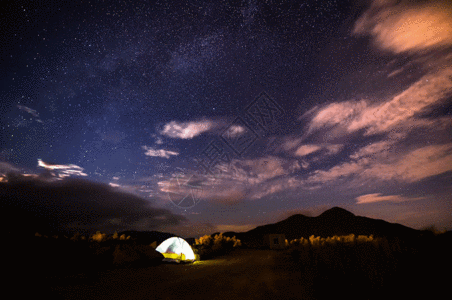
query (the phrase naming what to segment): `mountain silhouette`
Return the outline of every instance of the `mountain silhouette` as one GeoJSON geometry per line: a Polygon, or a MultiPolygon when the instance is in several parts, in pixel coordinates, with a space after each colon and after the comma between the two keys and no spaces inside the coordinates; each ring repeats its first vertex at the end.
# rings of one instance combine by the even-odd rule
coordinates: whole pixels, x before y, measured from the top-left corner
{"type": "Polygon", "coordinates": [[[222,235],[231,237],[235,236],[245,244],[258,246],[262,245],[264,235],[269,234],[285,234],[286,239],[290,240],[304,238],[308,238],[313,235],[323,237],[328,237],[353,234],[358,235],[372,235],[375,237],[398,238],[403,239],[413,239],[421,236],[421,231],[410,228],[396,223],[392,223],[382,220],[360,216],[356,216],[352,213],[340,207],[334,207],[315,217],[310,217],[299,214],[293,215],[286,219],[276,223],[259,226],[249,231],[243,233],[227,232],[222,235]]]}

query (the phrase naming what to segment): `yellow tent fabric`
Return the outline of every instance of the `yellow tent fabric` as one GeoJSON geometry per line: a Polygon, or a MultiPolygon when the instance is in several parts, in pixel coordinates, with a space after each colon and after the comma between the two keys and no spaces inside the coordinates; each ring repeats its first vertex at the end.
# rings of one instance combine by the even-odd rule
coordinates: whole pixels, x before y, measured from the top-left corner
{"type": "Polygon", "coordinates": [[[173,260],[182,261],[194,261],[200,258],[196,255],[195,255],[190,245],[183,239],[179,237],[171,237],[160,244],[155,250],[162,253],[165,258],[173,260]]]}

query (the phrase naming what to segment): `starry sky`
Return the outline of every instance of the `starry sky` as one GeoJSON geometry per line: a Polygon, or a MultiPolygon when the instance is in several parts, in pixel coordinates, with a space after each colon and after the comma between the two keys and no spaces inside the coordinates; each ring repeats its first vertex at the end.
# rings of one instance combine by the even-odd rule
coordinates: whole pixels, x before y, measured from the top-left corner
{"type": "Polygon", "coordinates": [[[187,237],[222,231],[246,231],[260,225],[277,222],[298,212],[312,217],[335,205],[359,215],[395,222],[418,229],[433,225],[440,229],[452,229],[452,6],[446,1],[182,1],[113,1],[9,1],[1,13],[0,87],[0,193],[4,207],[15,211],[3,222],[33,227],[33,222],[52,224],[59,229],[82,231],[159,230],[187,237]]]}

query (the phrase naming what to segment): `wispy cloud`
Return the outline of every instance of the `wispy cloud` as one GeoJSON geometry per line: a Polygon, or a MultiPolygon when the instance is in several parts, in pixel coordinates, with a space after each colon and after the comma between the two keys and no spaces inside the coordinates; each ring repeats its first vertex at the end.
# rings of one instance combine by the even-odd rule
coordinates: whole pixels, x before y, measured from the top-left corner
{"type": "Polygon", "coordinates": [[[305,186],[304,181],[299,179],[295,177],[288,177],[282,178],[278,178],[274,180],[266,182],[267,183],[255,187],[253,191],[250,195],[251,199],[259,199],[265,196],[281,192],[296,189],[305,186]]]}
{"type": "Polygon", "coordinates": [[[358,19],[352,32],[359,35],[368,35],[372,36],[375,46],[381,49],[397,53],[407,52],[411,53],[423,51],[452,45],[452,6],[445,1],[430,1],[419,4],[414,4],[407,1],[398,2],[392,1],[373,1],[371,7],[358,19]]]}
{"type": "Polygon", "coordinates": [[[4,174],[5,175],[10,172],[17,173],[21,172],[19,171],[21,170],[11,164],[6,162],[1,162],[0,160],[0,174],[4,174]]]}
{"type": "Polygon", "coordinates": [[[406,121],[415,124],[417,114],[427,111],[430,106],[434,104],[440,103],[452,94],[452,68],[449,67],[426,75],[421,78],[405,90],[387,101],[377,104],[371,104],[369,101],[363,100],[357,102],[353,101],[348,101],[330,104],[322,108],[317,108],[316,113],[310,112],[313,116],[309,124],[309,134],[323,128],[329,128],[336,126],[340,128],[340,134],[348,134],[365,128],[365,135],[368,135],[391,132],[396,128],[406,129],[406,121]]]}
{"type": "Polygon", "coordinates": [[[17,106],[19,109],[24,111],[30,114],[34,117],[37,122],[42,123],[44,122],[39,118],[39,113],[35,110],[23,105],[17,105],[17,106]]]}
{"type": "Polygon", "coordinates": [[[37,111],[26,106],[21,105],[17,105],[18,108],[29,113],[33,116],[37,118],[39,118],[39,113],[37,111]]]}
{"type": "Polygon", "coordinates": [[[251,199],[258,199],[269,195],[286,191],[300,189],[314,191],[327,185],[331,186],[338,183],[342,186],[356,187],[368,182],[378,183],[382,184],[385,182],[394,182],[402,184],[414,183],[429,177],[446,173],[452,171],[452,144],[436,145],[428,146],[413,150],[406,151],[402,154],[391,151],[393,145],[389,142],[378,142],[362,148],[350,156],[351,160],[347,162],[341,163],[325,170],[315,170],[309,173],[306,178],[301,178],[287,173],[283,176],[269,180],[261,181],[260,184],[249,185],[249,189],[248,194],[251,199]]]}
{"type": "Polygon", "coordinates": [[[304,145],[302,146],[301,146],[295,151],[295,155],[298,156],[305,156],[310,154],[316,152],[322,148],[323,147],[321,147],[317,145],[304,145]]]}
{"type": "Polygon", "coordinates": [[[207,131],[211,130],[217,126],[213,121],[207,120],[201,120],[203,121],[198,121],[182,122],[172,121],[164,125],[164,127],[160,134],[173,138],[187,139],[191,139],[207,131]]]}
{"type": "Polygon", "coordinates": [[[380,155],[384,152],[388,151],[390,148],[394,143],[394,141],[388,141],[384,141],[376,142],[366,146],[360,149],[350,156],[350,158],[355,159],[361,159],[364,157],[371,157],[375,155],[380,155]]]}
{"type": "Polygon", "coordinates": [[[318,184],[323,184],[341,178],[359,175],[359,180],[374,179],[385,181],[392,181],[409,183],[418,181],[432,176],[441,174],[452,170],[452,144],[436,145],[428,146],[409,151],[402,155],[391,155],[386,151],[378,151],[388,146],[383,143],[376,143],[360,150],[351,156],[357,160],[355,160],[337,165],[327,170],[316,170],[306,181],[307,183],[318,184]]]}
{"type": "Polygon", "coordinates": [[[360,196],[356,198],[357,202],[355,203],[359,204],[363,204],[379,202],[400,202],[417,200],[424,199],[421,197],[412,198],[399,195],[392,195],[382,196],[381,193],[374,193],[372,194],[368,194],[360,196]]]}
{"type": "Polygon", "coordinates": [[[230,232],[228,231],[237,232],[246,232],[257,227],[257,225],[250,224],[242,225],[234,225],[236,224],[231,225],[223,224],[219,224],[221,225],[216,225],[217,230],[220,232],[230,232]]]}
{"type": "Polygon", "coordinates": [[[151,147],[146,146],[142,146],[142,150],[143,148],[145,151],[144,155],[155,157],[160,157],[169,159],[171,155],[176,156],[180,154],[178,152],[161,149],[158,149],[158,150],[151,147]]]}
{"type": "Polygon", "coordinates": [[[58,177],[62,178],[67,177],[73,175],[83,176],[87,176],[87,174],[83,172],[84,168],[78,166],[73,164],[66,165],[50,164],[44,162],[40,159],[38,159],[38,166],[46,169],[50,171],[55,171],[55,169],[58,173],[58,177]]]}
{"type": "Polygon", "coordinates": [[[301,146],[296,150],[294,154],[297,156],[304,156],[309,155],[309,154],[318,152],[321,150],[325,150],[327,151],[323,151],[322,155],[331,155],[336,154],[342,150],[344,146],[341,144],[312,144],[308,145],[305,145],[301,146]]]}
{"type": "MultiPolygon", "coordinates": [[[[268,186],[275,184],[269,182],[278,181],[282,181],[291,182],[292,178],[287,180],[287,176],[303,168],[298,161],[293,159],[285,159],[273,156],[267,156],[254,159],[234,159],[229,165],[221,164],[217,165],[218,173],[214,176],[197,174],[196,172],[182,172],[178,174],[172,174],[171,177],[163,178],[158,181],[158,190],[162,193],[167,193],[174,194],[175,197],[182,196],[194,197],[197,199],[210,201],[224,205],[230,205],[239,203],[247,199],[257,199],[261,195],[263,190],[267,190],[268,186]]],[[[168,199],[167,194],[162,197],[168,199]]]]}
{"type": "Polygon", "coordinates": [[[233,138],[241,135],[245,133],[247,129],[242,126],[238,125],[233,125],[228,128],[228,129],[224,134],[225,136],[229,138],[233,138]]]}

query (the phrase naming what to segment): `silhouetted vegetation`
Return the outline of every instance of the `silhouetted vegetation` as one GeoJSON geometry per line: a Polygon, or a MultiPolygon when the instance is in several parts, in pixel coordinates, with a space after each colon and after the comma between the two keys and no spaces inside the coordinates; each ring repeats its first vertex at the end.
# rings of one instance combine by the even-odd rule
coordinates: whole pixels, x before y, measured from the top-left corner
{"type": "Polygon", "coordinates": [[[98,232],[88,237],[77,233],[70,237],[63,235],[54,235],[50,236],[38,233],[32,236],[9,235],[6,256],[14,264],[8,265],[13,273],[26,271],[26,275],[35,276],[41,276],[60,277],[66,274],[72,274],[121,267],[147,266],[159,263],[163,259],[162,255],[149,245],[142,245],[124,234],[120,235],[116,233],[112,235],[108,235],[104,233],[98,232]]]}
{"type": "MultiPolygon", "coordinates": [[[[233,257],[232,261],[239,261],[243,272],[248,272],[254,276],[261,276],[251,269],[258,268],[240,259],[240,253],[275,253],[267,256],[261,256],[266,273],[261,277],[270,282],[275,278],[271,270],[276,270],[278,263],[284,268],[278,272],[284,276],[293,276],[303,289],[303,298],[314,299],[324,299],[343,294],[353,299],[406,298],[412,297],[429,299],[439,297],[448,285],[446,274],[452,266],[452,232],[441,232],[432,227],[421,231],[406,230],[398,225],[375,221],[376,226],[381,225],[385,228],[395,228],[393,235],[339,234],[329,236],[307,235],[291,238],[298,230],[304,234],[306,230],[299,230],[289,226],[285,250],[271,252],[268,247],[263,250],[261,238],[264,232],[278,232],[285,233],[284,228],[296,221],[309,227],[313,220],[320,225],[322,220],[335,226],[329,231],[337,231],[335,219],[345,220],[352,225],[356,217],[339,210],[340,215],[325,214],[317,219],[297,216],[278,223],[281,230],[277,227],[268,225],[237,236],[232,232],[206,235],[194,240],[192,247],[195,253],[199,254],[202,260],[211,259],[224,255],[221,259],[209,261],[201,267],[193,265],[193,270],[199,270],[199,279],[209,281],[209,276],[215,267],[228,268],[221,264],[233,257]],[[240,250],[226,256],[237,248],[250,248],[240,250]],[[267,259],[273,254],[276,260],[267,259]]],[[[91,235],[59,233],[55,232],[30,234],[18,233],[8,233],[4,238],[6,251],[5,260],[12,263],[7,265],[11,281],[27,280],[32,283],[47,281],[54,285],[64,284],[71,285],[78,274],[83,274],[88,281],[96,281],[97,276],[103,272],[117,271],[126,273],[126,268],[141,268],[161,264],[163,257],[154,248],[172,234],[155,232],[141,232],[133,231],[116,233],[109,235],[99,231],[91,235]]],[[[190,274],[186,265],[186,270],[181,268],[180,274],[190,274]]],[[[168,270],[165,266],[156,267],[160,272],[168,270]]],[[[278,283],[282,286],[287,278],[283,276],[278,283]]],[[[237,286],[241,286],[241,282],[231,279],[237,286]]],[[[177,273],[179,269],[172,267],[173,272],[177,273]]],[[[374,221],[366,220],[369,225],[374,221]]]]}
{"type": "Polygon", "coordinates": [[[352,234],[347,236],[336,236],[324,238],[312,236],[308,239],[304,238],[286,241],[287,248],[285,252],[293,261],[297,269],[303,273],[305,277],[311,279],[316,298],[324,298],[336,296],[338,291],[353,291],[349,296],[355,296],[362,295],[363,299],[372,299],[387,296],[389,292],[394,296],[406,297],[410,295],[419,297],[423,292],[427,296],[435,291],[426,288],[436,286],[446,279],[441,273],[451,267],[451,260],[448,253],[451,249],[450,241],[441,240],[440,235],[432,239],[433,235],[425,236],[415,241],[411,240],[391,239],[369,236],[356,236],[352,234]]]}
{"type": "Polygon", "coordinates": [[[212,258],[219,255],[223,255],[229,252],[233,249],[241,246],[241,241],[233,237],[226,237],[221,233],[213,236],[209,235],[206,235],[195,240],[195,244],[193,245],[193,249],[196,254],[199,254],[201,259],[205,259],[212,258]]]}

